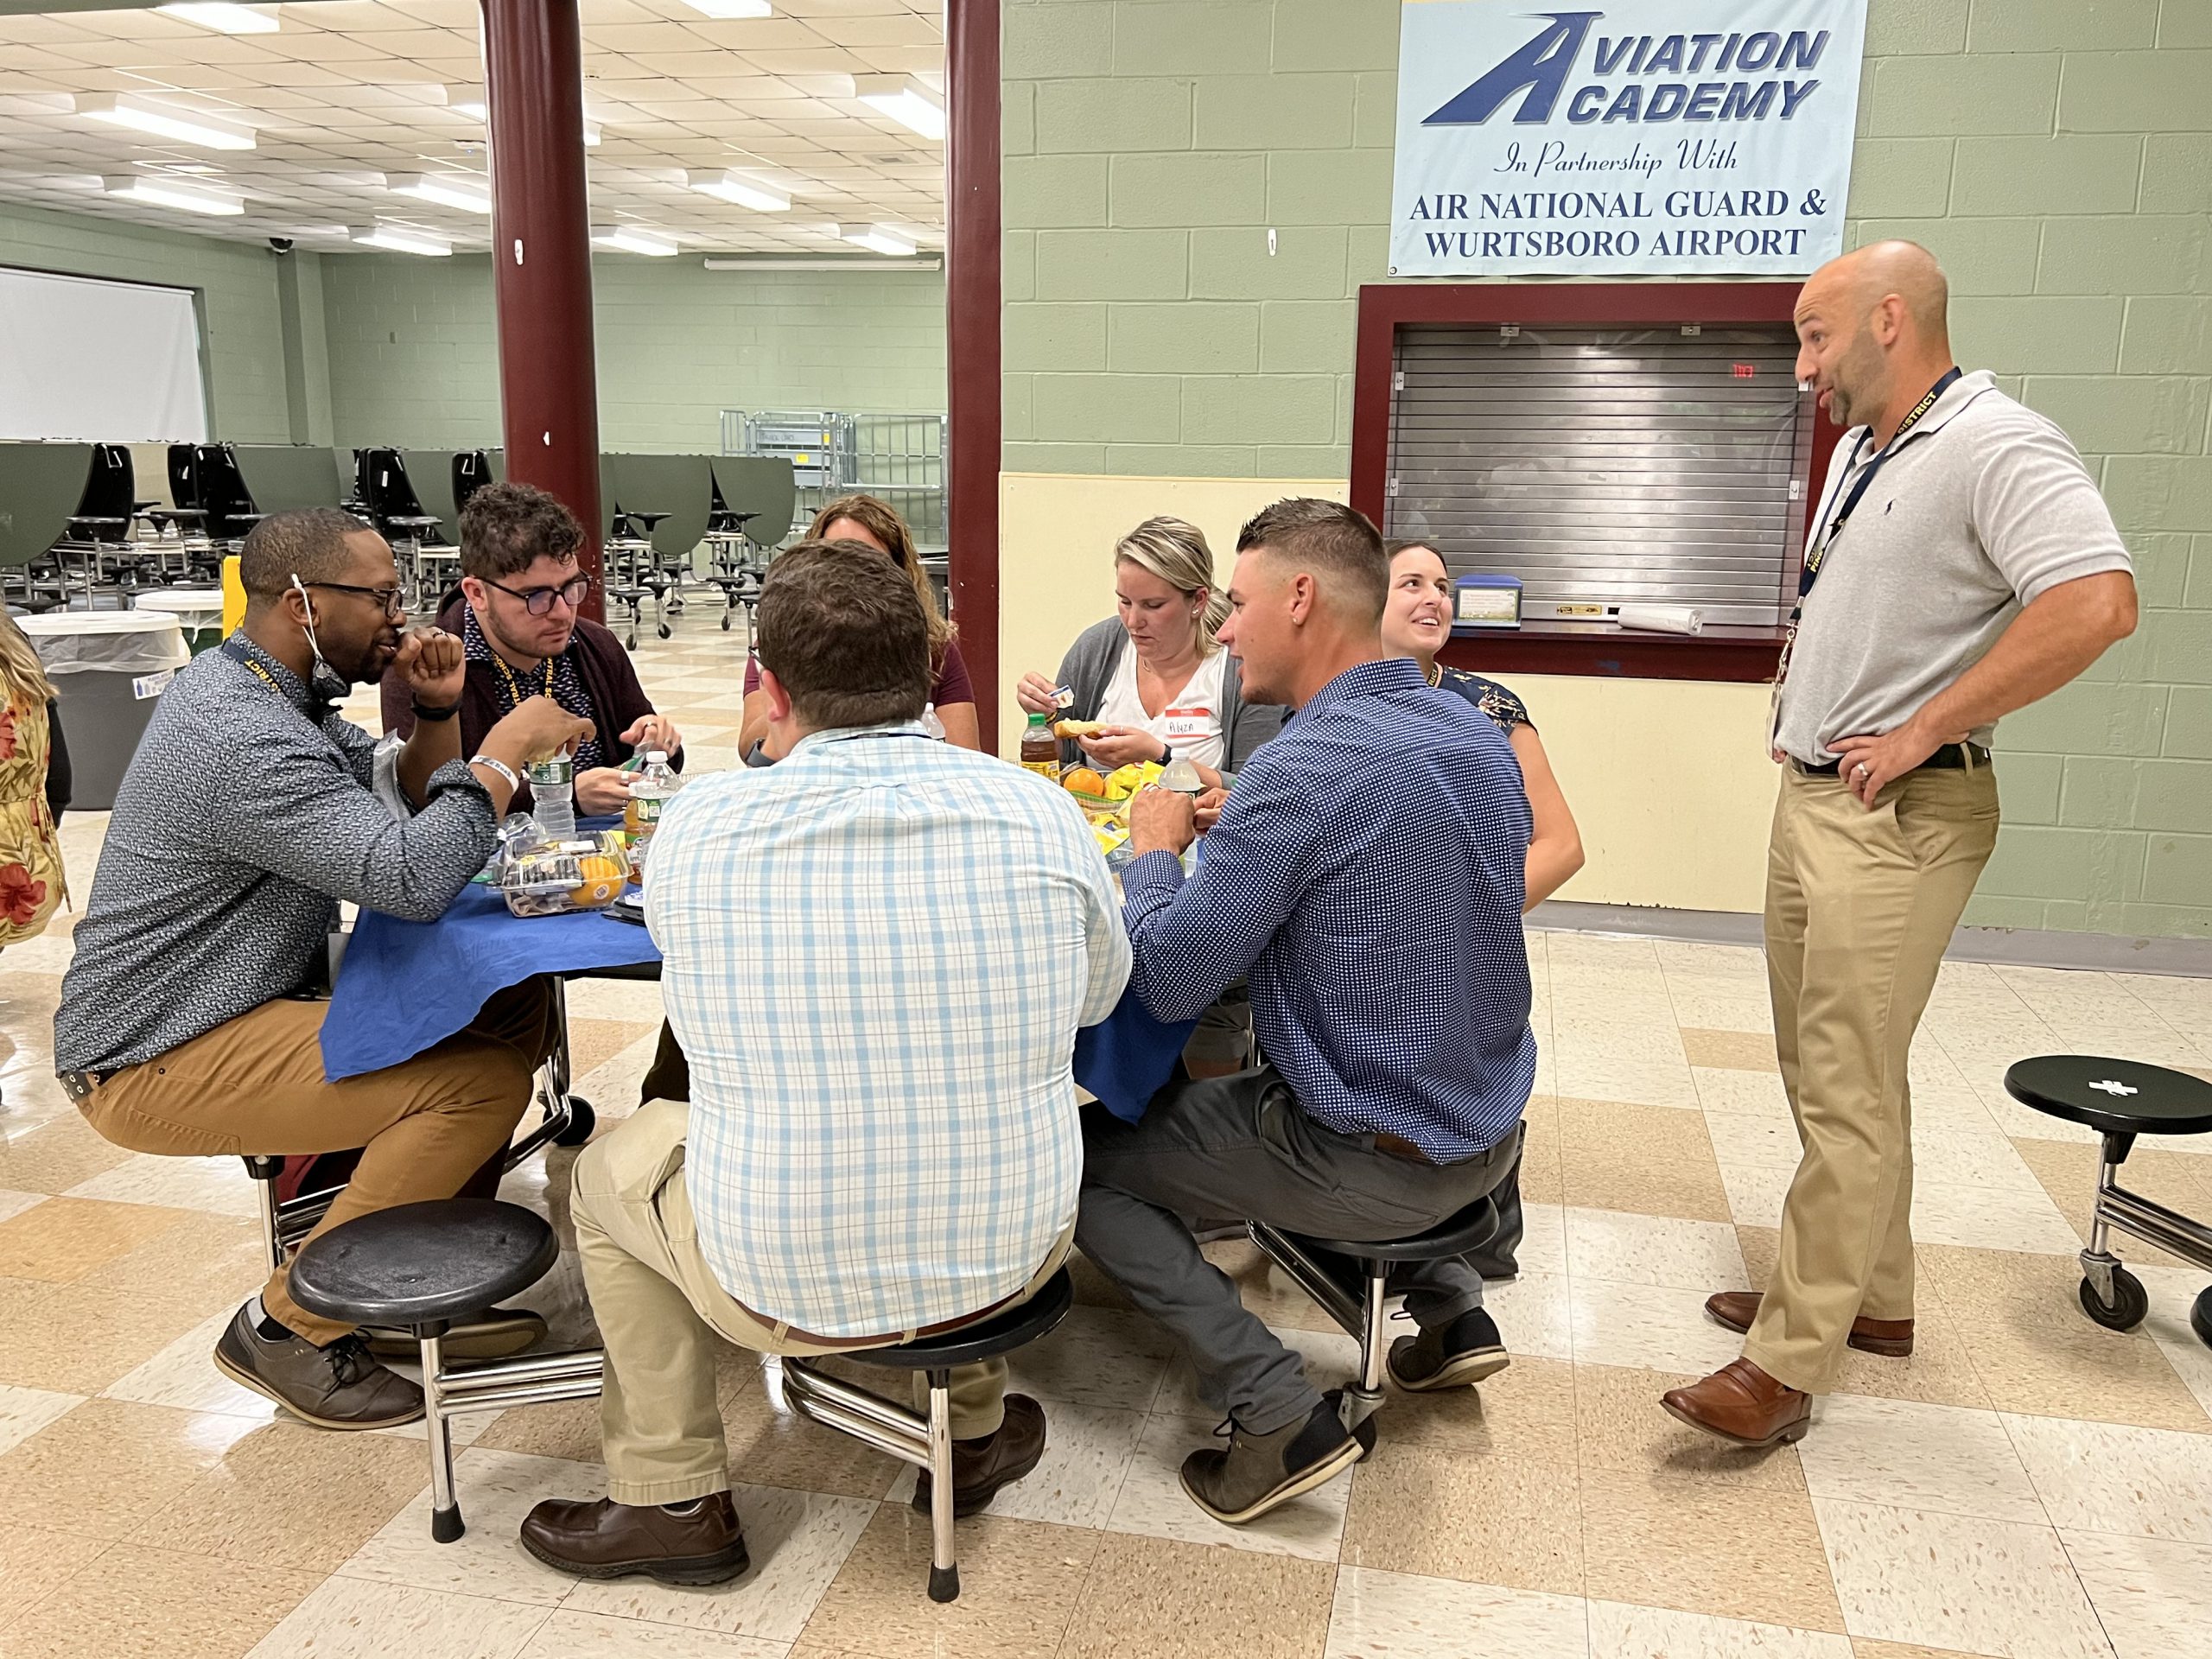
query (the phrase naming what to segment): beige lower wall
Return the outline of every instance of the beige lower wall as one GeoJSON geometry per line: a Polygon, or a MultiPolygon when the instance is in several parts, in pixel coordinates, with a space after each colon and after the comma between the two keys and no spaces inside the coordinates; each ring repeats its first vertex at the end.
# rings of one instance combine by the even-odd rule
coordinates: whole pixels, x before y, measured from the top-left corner
{"type": "MultiPolygon", "coordinates": [[[[1584,871],[1557,896],[1564,899],[1679,908],[1756,911],[1760,907],[1766,831],[1777,779],[1761,744],[1769,696],[1763,685],[1515,675],[1510,683],[1528,702],[1580,828],[1588,857],[1584,871]]],[[[1024,721],[1010,689],[1023,671],[1052,674],[1074,635],[1113,610],[1111,549],[1120,536],[1147,516],[1172,512],[1199,525],[1215,550],[1217,577],[1227,580],[1238,526],[1263,505],[1288,495],[1344,496],[1344,480],[1122,477],[1009,473],[1001,475],[1001,747],[1011,756],[1024,721]]]]}

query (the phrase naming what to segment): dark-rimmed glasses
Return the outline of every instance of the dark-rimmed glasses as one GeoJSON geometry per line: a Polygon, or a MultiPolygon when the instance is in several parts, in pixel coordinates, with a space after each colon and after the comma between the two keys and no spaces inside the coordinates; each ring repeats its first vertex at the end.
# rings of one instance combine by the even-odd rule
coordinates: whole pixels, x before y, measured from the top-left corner
{"type": "Polygon", "coordinates": [[[347,593],[370,598],[378,602],[388,618],[397,619],[405,613],[404,591],[397,586],[376,588],[318,581],[304,581],[302,586],[347,593]]]}
{"type": "Polygon", "coordinates": [[[535,618],[549,614],[556,596],[564,601],[572,610],[579,608],[592,590],[594,582],[587,575],[580,575],[562,584],[518,590],[488,578],[483,578],[485,585],[523,601],[528,613],[535,618]]]}

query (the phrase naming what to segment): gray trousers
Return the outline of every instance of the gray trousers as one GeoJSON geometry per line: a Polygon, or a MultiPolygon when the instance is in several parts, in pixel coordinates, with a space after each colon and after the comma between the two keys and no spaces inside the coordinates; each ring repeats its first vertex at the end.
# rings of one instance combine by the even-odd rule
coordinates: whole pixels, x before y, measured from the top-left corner
{"type": "MultiPolygon", "coordinates": [[[[1491,1151],[1451,1165],[1434,1166],[1376,1149],[1372,1135],[1338,1134],[1309,1117],[1277,1071],[1268,1066],[1225,1077],[1170,1084],[1133,1126],[1095,1108],[1085,1111],[1085,1170],[1075,1239],[1084,1254],[1180,1340],[1193,1363],[1202,1398],[1252,1433],[1268,1433],[1306,1418],[1321,1402],[1298,1359],[1242,1302],[1233,1281],[1206,1261],[1180,1216],[1231,1216],[1329,1238],[1385,1241],[1424,1232],[1491,1192],[1516,1163],[1518,1129],[1491,1151]]],[[[1426,1329],[1442,1325],[1482,1304],[1482,1276],[1465,1257],[1407,1265],[1391,1279],[1410,1317],[1426,1329]]]]}

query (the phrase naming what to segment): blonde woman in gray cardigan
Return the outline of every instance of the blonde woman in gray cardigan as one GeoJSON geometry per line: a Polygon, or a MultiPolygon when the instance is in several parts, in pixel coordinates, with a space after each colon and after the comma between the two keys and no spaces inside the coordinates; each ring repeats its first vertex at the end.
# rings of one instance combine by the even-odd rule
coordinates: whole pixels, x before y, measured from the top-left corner
{"type": "Polygon", "coordinates": [[[1117,614],[1084,630],[1067,652],[1056,681],[1027,672],[1016,687],[1017,700],[1025,711],[1098,724],[1098,731],[1061,744],[1064,762],[1086,761],[1104,772],[1135,762],[1188,758],[1212,788],[1281,728],[1282,709],[1243,702],[1236,663],[1214,637],[1228,610],[1226,594],[1215,583],[1211,554],[1203,531],[1181,519],[1164,516],[1146,520],[1115,547],[1117,614]],[[1055,699],[1058,685],[1071,690],[1073,706],[1058,710],[1055,699]]]}

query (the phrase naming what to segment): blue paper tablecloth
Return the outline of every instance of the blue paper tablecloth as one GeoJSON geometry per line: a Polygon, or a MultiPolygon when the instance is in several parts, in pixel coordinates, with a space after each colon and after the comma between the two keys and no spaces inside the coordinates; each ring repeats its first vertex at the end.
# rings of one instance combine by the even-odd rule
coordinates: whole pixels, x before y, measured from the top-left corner
{"type": "MultiPolygon", "coordinates": [[[[321,1032],[326,1077],[339,1081],[404,1062],[462,1029],[493,995],[538,973],[576,975],[660,961],[660,954],[645,928],[595,912],[524,918],[514,917],[489,886],[471,885],[439,921],[421,925],[365,910],[357,920],[321,1032]]],[[[1133,995],[1126,994],[1104,1023],[1077,1032],[1074,1077],[1119,1117],[1137,1122],[1153,1095],[1166,1082],[1195,1023],[1162,1024],[1133,995]]]]}

